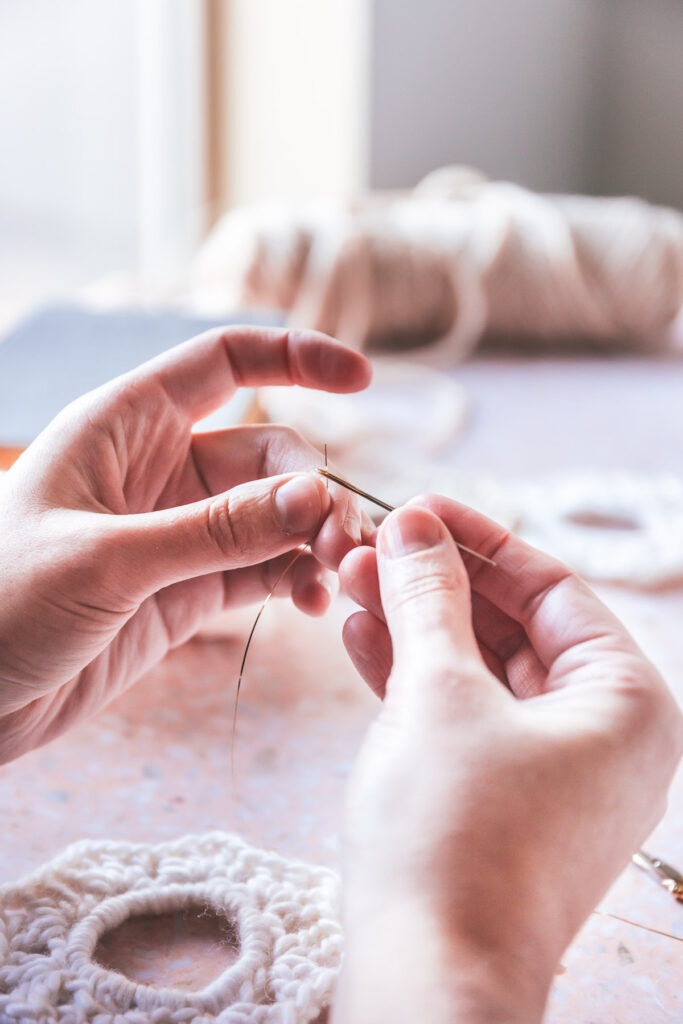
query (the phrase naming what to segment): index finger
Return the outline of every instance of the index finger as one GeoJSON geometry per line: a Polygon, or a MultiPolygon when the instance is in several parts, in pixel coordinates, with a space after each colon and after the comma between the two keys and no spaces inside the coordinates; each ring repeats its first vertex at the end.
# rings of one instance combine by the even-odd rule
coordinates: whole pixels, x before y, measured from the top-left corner
{"type": "Polygon", "coordinates": [[[143,364],[124,377],[125,383],[135,385],[160,384],[176,408],[196,422],[226,402],[240,386],[297,385],[331,392],[346,393],[361,390],[369,384],[371,376],[370,363],[362,354],[319,332],[247,326],[214,328],[143,364]]]}
{"type": "Polygon", "coordinates": [[[523,626],[536,652],[547,668],[564,652],[579,645],[612,636],[623,646],[625,640],[635,648],[635,644],[621,624],[583,581],[561,562],[525,543],[505,528],[472,509],[445,497],[430,495],[414,499],[416,503],[428,508],[440,517],[456,539],[494,560],[495,566],[464,556],[473,589],[523,626]]]}

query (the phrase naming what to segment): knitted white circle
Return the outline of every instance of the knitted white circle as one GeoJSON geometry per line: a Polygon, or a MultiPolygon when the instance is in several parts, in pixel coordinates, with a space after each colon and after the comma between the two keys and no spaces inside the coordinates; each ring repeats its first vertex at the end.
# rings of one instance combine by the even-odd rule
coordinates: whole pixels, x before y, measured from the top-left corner
{"type": "Polygon", "coordinates": [[[28,879],[0,888],[0,1020],[5,1024],[203,1024],[306,1024],[329,1004],[342,956],[338,877],[328,869],[287,860],[275,854],[248,846],[239,837],[220,832],[156,845],[85,841],[74,844],[28,879]],[[239,937],[239,958],[211,983],[196,993],[141,984],[98,965],[92,958],[99,938],[128,918],[143,914],[162,914],[200,905],[228,918],[239,937]]]}
{"type": "Polygon", "coordinates": [[[420,467],[402,466],[397,461],[384,467],[394,478],[353,476],[360,484],[398,504],[416,493],[433,492],[449,495],[502,523],[528,542],[554,556],[588,579],[652,589],[683,583],[683,478],[674,474],[604,470],[570,471],[534,479],[502,480],[481,475],[467,477],[456,474],[450,466],[424,461],[420,467]]]}
{"type": "Polygon", "coordinates": [[[638,587],[656,587],[680,583],[683,578],[683,480],[672,474],[651,474],[610,471],[569,474],[516,486],[515,494],[519,503],[519,532],[530,543],[553,554],[584,576],[596,580],[627,583],[638,587]]]}

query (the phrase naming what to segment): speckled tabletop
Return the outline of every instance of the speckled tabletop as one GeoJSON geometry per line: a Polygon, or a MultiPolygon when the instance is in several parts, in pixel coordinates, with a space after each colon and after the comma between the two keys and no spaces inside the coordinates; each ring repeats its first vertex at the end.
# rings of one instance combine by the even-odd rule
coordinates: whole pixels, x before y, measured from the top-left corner
{"type": "MultiPolygon", "coordinates": [[[[340,625],[351,606],[340,597],[324,620],[306,620],[283,602],[271,604],[254,641],[241,701],[235,755],[235,786],[230,779],[230,731],[236,673],[251,614],[245,611],[232,621],[229,636],[189,642],[94,720],[0,770],[3,839],[0,851],[0,881],[16,880],[74,840],[87,837],[158,841],[216,828],[234,830],[281,853],[337,867],[338,834],[344,785],[361,737],[375,710],[375,700],[358,681],[341,647],[340,625]]],[[[683,446],[683,363],[586,360],[506,361],[497,359],[476,361],[457,372],[473,403],[468,428],[453,449],[454,464],[467,469],[484,461],[489,471],[512,475],[568,467],[612,466],[630,469],[680,469],[683,446]]],[[[683,1022],[683,907],[634,867],[628,867],[566,953],[551,995],[547,1018],[549,1024],[651,1024],[683,1022]]],[[[101,941],[98,958],[142,981],[194,988],[216,975],[235,951],[220,939],[216,923],[174,915],[166,921],[139,920],[127,923],[101,941]]],[[[683,702],[683,672],[680,659],[683,589],[651,594],[604,586],[599,591],[630,628],[683,702]]],[[[666,817],[646,846],[668,861],[683,867],[683,772],[678,772],[666,817]]]]}

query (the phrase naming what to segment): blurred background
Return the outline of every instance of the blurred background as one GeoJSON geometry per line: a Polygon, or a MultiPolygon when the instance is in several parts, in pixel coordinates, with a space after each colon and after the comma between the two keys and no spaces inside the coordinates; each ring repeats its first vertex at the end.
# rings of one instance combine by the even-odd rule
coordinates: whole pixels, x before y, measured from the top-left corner
{"type": "MultiPolygon", "coordinates": [[[[683,474],[683,101],[683,0],[0,0],[0,475],[68,401],[210,325],[250,319],[318,327],[373,353],[373,386],[356,397],[282,388],[242,389],[212,424],[268,419],[297,426],[342,475],[393,505],[425,491],[439,491],[479,508],[591,579],[683,700],[683,474]],[[490,182],[458,170],[408,197],[421,178],[446,164],[477,168],[490,182]],[[425,360],[415,338],[444,355],[442,366],[425,360]],[[667,210],[636,202],[575,197],[638,196],[667,210]],[[572,194],[572,199],[540,199],[537,192],[572,194]],[[524,348],[529,334],[549,344],[524,348]]],[[[68,738],[58,753],[37,751],[0,777],[4,832],[0,876],[8,879],[48,858],[66,840],[91,835],[163,837],[213,828],[225,818],[232,683],[254,613],[248,609],[225,627],[238,637],[231,648],[191,644],[171,655],[152,684],[68,738]]],[[[240,699],[240,764],[238,826],[267,846],[325,864],[337,857],[335,813],[367,714],[341,650],[340,626],[351,605],[340,597],[323,623],[305,625],[284,603],[270,605],[250,658],[251,682],[240,699]]],[[[547,1024],[618,1020],[623,1024],[681,1023],[681,908],[666,892],[626,872],[605,904],[618,920],[595,919],[562,961],[547,1024]]],[[[651,849],[683,870],[683,774],[651,849]]]]}
{"type": "Polygon", "coordinates": [[[182,279],[203,239],[222,211],[263,199],[344,198],[369,188],[411,187],[432,168],[454,162],[475,166],[492,178],[509,179],[538,190],[640,195],[654,202],[683,207],[683,3],[672,0],[287,0],[2,0],[0,20],[0,327],[35,302],[72,295],[75,289],[106,281],[112,295],[150,297],[182,279]]]}

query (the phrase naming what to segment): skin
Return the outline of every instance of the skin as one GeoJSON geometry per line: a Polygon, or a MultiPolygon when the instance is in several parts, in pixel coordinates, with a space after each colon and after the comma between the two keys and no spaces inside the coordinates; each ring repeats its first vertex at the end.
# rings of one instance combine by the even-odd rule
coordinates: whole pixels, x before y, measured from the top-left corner
{"type": "Polygon", "coordinates": [[[379,531],[375,548],[365,546],[348,553],[339,570],[344,587],[363,608],[346,622],[345,641],[355,665],[384,703],[360,751],[347,797],[345,899],[347,955],[334,1024],[414,1021],[539,1022],[556,964],[576,931],[664,812],[667,788],[683,750],[682,716],[659,675],[623,627],[587,587],[564,566],[527,545],[481,515],[445,498],[427,496],[389,516],[379,531]],[[452,537],[496,560],[495,568],[460,556],[452,537]]]}
{"type": "Polygon", "coordinates": [[[389,516],[375,538],[354,497],[311,472],[321,455],[285,427],[241,427],[195,435],[192,424],[226,401],[239,385],[294,384],[341,392],[366,387],[370,374],[366,359],[321,334],[232,327],[207,333],[82,398],[64,411],[11,469],[0,489],[0,759],[6,761],[49,740],[111,700],[218,611],[264,597],[296,548],[312,546],[281,583],[297,607],[318,615],[329,605],[328,570],[339,569],[343,584],[363,609],[345,624],[345,643],[361,675],[384,702],[359,754],[347,796],[345,835],[346,964],[333,1013],[335,1024],[430,1021],[539,1022],[556,963],[576,930],[659,818],[683,742],[681,716],[661,679],[618,621],[567,568],[524,544],[482,516],[449,500],[430,495],[389,516]],[[496,567],[462,559],[452,537],[496,559],[496,567]]]}
{"type": "Polygon", "coordinates": [[[303,556],[277,589],[308,614],[322,614],[330,601],[329,573],[372,524],[363,520],[356,501],[328,489],[321,477],[300,471],[320,465],[321,456],[297,434],[285,428],[252,426],[192,434],[193,424],[227,401],[239,386],[296,384],[334,392],[356,391],[368,385],[371,371],[365,358],[319,333],[232,327],[203,334],[80,399],[63,411],[8,472],[0,492],[0,754],[2,762],[50,740],[118,695],[174,647],[188,639],[216,612],[265,597],[295,548],[312,541],[313,555],[303,556]]]}

